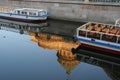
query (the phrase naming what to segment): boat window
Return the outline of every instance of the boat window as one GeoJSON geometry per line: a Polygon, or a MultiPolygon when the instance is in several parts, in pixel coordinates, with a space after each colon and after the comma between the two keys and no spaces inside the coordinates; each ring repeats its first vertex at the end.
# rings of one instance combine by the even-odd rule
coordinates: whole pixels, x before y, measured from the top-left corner
{"type": "Polygon", "coordinates": [[[17,14],[17,13],[16,9],[14,12],[17,14]]]}
{"type": "Polygon", "coordinates": [[[46,14],[46,11],[43,11],[43,14],[46,14]]]}
{"type": "Polygon", "coordinates": [[[102,36],[102,40],[108,41],[111,42],[116,42],[117,38],[117,37],[118,36],[114,35],[103,34],[102,36]]]}
{"type": "Polygon", "coordinates": [[[41,11],[40,13],[39,11],[39,16],[47,14],[46,13],[46,11],[41,11]]]}
{"type": "Polygon", "coordinates": [[[94,32],[89,31],[88,33],[87,31],[87,37],[90,38],[95,38],[96,33],[94,32]]]}
{"type": "Polygon", "coordinates": [[[120,44],[120,36],[118,39],[118,43],[120,44]]]}
{"type": "Polygon", "coordinates": [[[23,14],[24,14],[24,12],[20,12],[23,14]]]}
{"type": "Polygon", "coordinates": [[[86,36],[86,31],[79,30],[79,36],[86,36]]]}
{"type": "Polygon", "coordinates": [[[41,13],[39,11],[38,15],[41,16],[41,13]]]}
{"type": "Polygon", "coordinates": [[[99,33],[94,33],[93,36],[95,39],[100,39],[101,34],[99,33]]]}
{"type": "Polygon", "coordinates": [[[27,12],[22,12],[22,14],[27,14],[27,12]]]}
{"type": "Polygon", "coordinates": [[[20,14],[20,11],[17,11],[17,14],[20,14]]]}
{"type": "Polygon", "coordinates": [[[36,13],[30,12],[29,11],[29,15],[32,16],[36,16],[36,13]]]}
{"type": "Polygon", "coordinates": [[[34,16],[36,16],[36,13],[33,13],[34,16]]]}
{"type": "Polygon", "coordinates": [[[23,12],[26,14],[27,14],[27,12],[23,12]]]}

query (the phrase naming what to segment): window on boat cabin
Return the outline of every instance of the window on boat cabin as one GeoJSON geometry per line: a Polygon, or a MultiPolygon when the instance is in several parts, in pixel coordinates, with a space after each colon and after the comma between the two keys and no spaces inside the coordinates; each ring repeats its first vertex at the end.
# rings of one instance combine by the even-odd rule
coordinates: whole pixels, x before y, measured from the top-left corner
{"type": "Polygon", "coordinates": [[[46,11],[42,11],[42,14],[46,14],[46,11]]]}
{"type": "Polygon", "coordinates": [[[36,16],[36,13],[34,12],[29,12],[29,16],[36,16]]]}
{"type": "Polygon", "coordinates": [[[118,38],[118,42],[120,45],[120,35],[118,38]]]}
{"type": "Polygon", "coordinates": [[[95,32],[88,31],[87,33],[87,37],[90,38],[94,38],[94,36],[95,32]]]}
{"type": "Polygon", "coordinates": [[[27,14],[27,12],[24,12],[24,14],[27,14]]]}
{"type": "Polygon", "coordinates": [[[79,34],[77,35],[82,36],[86,36],[86,31],[79,30],[79,34]]]}
{"type": "Polygon", "coordinates": [[[20,11],[17,11],[17,14],[20,14],[20,11]]]}
{"type": "Polygon", "coordinates": [[[12,11],[17,14],[17,10],[12,11]]]}
{"type": "Polygon", "coordinates": [[[40,11],[38,14],[38,16],[41,16],[42,15],[40,11]]]}
{"type": "Polygon", "coordinates": [[[100,39],[101,34],[100,33],[96,33],[96,31],[93,35],[93,38],[98,39],[100,39]]]}
{"type": "Polygon", "coordinates": [[[89,31],[87,33],[87,37],[89,38],[100,39],[101,34],[99,32],[89,31]]]}
{"type": "Polygon", "coordinates": [[[26,15],[28,13],[26,12],[25,13],[24,11],[20,13],[26,15]]]}
{"type": "Polygon", "coordinates": [[[102,40],[112,42],[116,42],[117,41],[117,37],[118,36],[114,35],[103,34],[102,36],[102,40]]]}
{"type": "Polygon", "coordinates": [[[47,14],[46,13],[46,11],[41,11],[37,14],[40,16],[47,14]]]}

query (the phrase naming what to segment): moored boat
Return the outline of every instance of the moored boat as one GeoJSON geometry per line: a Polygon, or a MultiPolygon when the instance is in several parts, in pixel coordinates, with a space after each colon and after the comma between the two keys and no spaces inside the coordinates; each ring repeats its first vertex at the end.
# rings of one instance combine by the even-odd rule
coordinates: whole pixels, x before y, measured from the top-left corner
{"type": "Polygon", "coordinates": [[[45,22],[47,18],[49,15],[47,12],[47,10],[42,9],[38,9],[24,8],[20,8],[18,9],[14,9],[13,11],[7,12],[0,12],[0,18],[4,19],[17,21],[26,22],[34,23],[41,22],[45,22]]]}
{"type": "Polygon", "coordinates": [[[93,22],[89,22],[77,28],[77,32],[76,30],[77,34],[76,36],[77,40],[79,40],[81,43],[81,48],[94,50],[94,51],[107,53],[108,54],[116,54],[120,55],[120,27],[118,26],[117,26],[110,24],[106,24],[93,22]]]}

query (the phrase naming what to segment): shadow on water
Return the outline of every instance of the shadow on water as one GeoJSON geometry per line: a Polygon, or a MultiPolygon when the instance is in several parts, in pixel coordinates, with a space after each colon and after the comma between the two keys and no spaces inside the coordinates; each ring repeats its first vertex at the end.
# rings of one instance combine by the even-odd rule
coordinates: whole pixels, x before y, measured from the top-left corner
{"type": "Polygon", "coordinates": [[[38,28],[39,28],[39,31],[34,31],[37,32],[42,32],[47,33],[60,35],[64,36],[68,36],[73,37],[77,27],[85,23],[86,22],[80,22],[82,23],[78,22],[66,21],[60,20],[48,19],[46,22],[42,23],[28,23],[13,21],[8,20],[0,19],[0,25],[3,26],[7,26],[17,28],[21,27],[22,30],[22,27],[27,28],[35,28],[33,27],[38,28]]]}
{"type": "Polygon", "coordinates": [[[109,77],[111,77],[112,80],[120,80],[120,68],[119,70],[120,66],[120,59],[115,57],[107,56],[100,54],[102,55],[96,55],[100,53],[98,53],[90,52],[85,50],[81,50],[79,53],[79,54],[76,55],[76,59],[80,61],[80,62],[84,62],[90,64],[98,66],[104,69],[104,70],[109,77]]]}
{"type": "Polygon", "coordinates": [[[14,24],[11,22],[4,23],[2,22],[0,23],[1,25],[0,29],[3,30],[7,30],[15,32],[22,34],[26,34],[30,36],[30,40],[33,42],[37,43],[39,47],[50,50],[57,50],[57,55],[56,53],[57,59],[57,60],[62,67],[66,70],[67,80],[71,80],[70,77],[71,72],[72,74],[73,69],[74,69],[82,62],[89,64],[98,66],[104,69],[104,70],[109,77],[111,77],[112,80],[120,80],[120,59],[112,56],[113,57],[106,55],[100,54],[93,52],[88,51],[80,49],[80,50],[78,49],[80,45],[80,42],[74,42],[72,37],[69,37],[72,36],[73,36],[75,28],[79,26],[77,25],[80,25],[80,23],[72,22],[66,22],[55,20],[49,20],[48,23],[36,24],[28,24],[18,23],[14,24]],[[61,22],[65,24],[65,25],[59,23],[61,22]],[[70,35],[71,36],[67,36],[69,33],[70,35]],[[71,27],[74,26],[76,27],[71,27]],[[59,25],[59,29],[58,27],[59,25]]]}

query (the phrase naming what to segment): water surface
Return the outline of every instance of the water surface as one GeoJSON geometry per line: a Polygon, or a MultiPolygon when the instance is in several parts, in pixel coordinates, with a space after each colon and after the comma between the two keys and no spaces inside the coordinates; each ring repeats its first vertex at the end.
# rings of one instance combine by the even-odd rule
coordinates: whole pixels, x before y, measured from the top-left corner
{"type": "Polygon", "coordinates": [[[8,26],[1,26],[0,35],[0,80],[115,80],[120,79],[119,76],[120,75],[119,68],[120,68],[119,64],[115,64],[108,61],[109,62],[105,62],[99,59],[100,60],[94,59],[95,63],[89,61],[93,59],[94,58],[87,58],[86,55],[81,55],[85,53],[81,51],[79,58],[78,60],[75,55],[71,52],[72,47],[74,47],[79,44],[69,41],[71,39],[66,40],[64,37],[46,33],[42,33],[38,30],[39,31],[33,31],[36,30],[32,28],[31,30],[26,29],[26,28],[21,30],[23,31],[22,35],[21,32],[20,34],[21,28],[8,26]]]}

